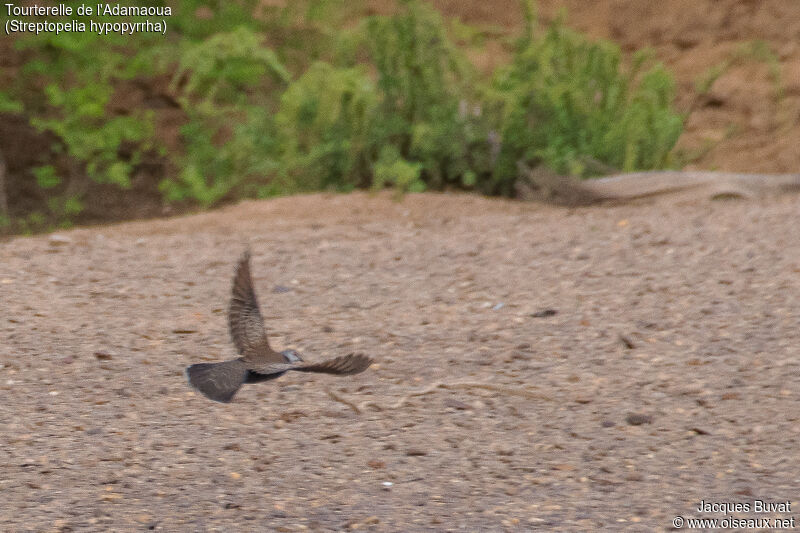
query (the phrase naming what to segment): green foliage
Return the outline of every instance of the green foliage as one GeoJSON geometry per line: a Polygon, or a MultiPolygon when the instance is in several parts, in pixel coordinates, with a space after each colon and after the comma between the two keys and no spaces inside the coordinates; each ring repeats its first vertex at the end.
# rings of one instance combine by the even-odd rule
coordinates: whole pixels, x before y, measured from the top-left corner
{"type": "MultiPolygon", "coordinates": [[[[66,175],[58,175],[51,163],[30,169],[38,186],[47,193],[44,207],[20,222],[24,228],[33,229],[54,218],[62,227],[83,210],[82,195],[87,177],[92,181],[129,187],[131,175],[146,153],[153,148],[154,126],[151,114],[135,108],[125,115],[109,113],[109,105],[120,80],[129,80],[147,71],[150,62],[142,58],[149,52],[131,55],[127,50],[131,43],[129,37],[116,34],[100,35],[88,32],[26,34],[16,40],[16,47],[33,55],[34,59],[26,63],[21,72],[23,78],[16,83],[17,97],[31,124],[41,131],[53,134],[57,140],[52,147],[52,157],[69,159],[72,170],[66,175]],[[74,191],[66,195],[62,190],[74,191]]],[[[156,42],[154,36],[145,35],[137,43],[145,50],[151,50],[147,45],[156,42]]],[[[93,20],[100,22],[116,21],[113,17],[94,16],[93,20]]]]}
{"type": "Polygon", "coordinates": [[[465,76],[466,62],[450,42],[445,33],[440,15],[428,5],[417,1],[405,0],[405,11],[390,17],[372,17],[367,23],[367,40],[371,55],[379,74],[378,86],[384,94],[384,114],[397,117],[397,134],[408,136],[410,125],[435,119],[443,110],[456,111],[459,93],[465,76]]]}
{"type": "Polygon", "coordinates": [[[152,122],[146,114],[107,117],[106,108],[112,89],[110,85],[98,84],[89,84],[71,89],[64,89],[55,83],[44,89],[53,112],[47,117],[36,117],[31,120],[32,124],[42,130],[48,130],[57,135],[70,157],[85,163],[87,176],[99,183],[110,183],[123,187],[129,187],[131,170],[141,161],[142,153],[150,148],[149,140],[154,136],[152,122]],[[129,157],[123,158],[120,153],[124,146],[132,147],[129,157]]]}
{"type": "MultiPolygon", "coordinates": [[[[363,2],[341,3],[334,0],[303,0],[272,8],[257,0],[227,3],[205,0],[190,0],[173,9],[168,37],[152,34],[98,36],[91,32],[20,36],[15,42],[29,59],[13,86],[0,90],[0,112],[24,113],[34,126],[58,140],[24,176],[34,181],[45,199],[32,215],[20,218],[18,228],[30,228],[54,220],[67,223],[82,211],[87,184],[102,183],[125,189],[143,165],[155,161],[168,170],[157,185],[165,201],[208,206],[242,197],[260,197],[304,191],[394,187],[398,193],[451,187],[511,195],[519,161],[585,177],[601,167],[630,170],[669,166],[671,151],[683,122],[671,107],[674,85],[667,71],[638,53],[627,67],[618,47],[608,42],[592,42],[558,24],[546,30],[538,27],[535,1],[521,0],[525,24],[513,62],[489,80],[478,75],[451,39],[447,27],[463,41],[479,46],[483,35],[462,23],[447,24],[425,0],[401,0],[394,16],[371,16],[351,25],[363,2]],[[180,119],[179,138],[163,144],[163,114],[171,124],[180,119]],[[134,88],[146,94],[129,108],[120,105],[121,97],[134,88]],[[169,101],[174,107],[152,106],[142,102],[169,101]]],[[[754,45],[746,52],[773,65],[768,49],[754,45]]]]}
{"type": "Polygon", "coordinates": [[[170,154],[175,166],[180,169],[175,178],[166,178],[158,185],[168,202],[193,201],[206,208],[232,195],[265,195],[265,177],[274,170],[274,138],[272,122],[268,109],[275,84],[284,85],[289,79],[290,75],[272,50],[263,45],[261,35],[252,28],[241,25],[229,31],[215,33],[202,40],[185,42],[178,59],[178,67],[172,77],[171,86],[188,117],[188,122],[180,129],[185,149],[183,154],[170,154]]]}
{"type": "Polygon", "coordinates": [[[17,113],[22,112],[23,108],[22,104],[18,101],[12,98],[8,93],[4,91],[0,91],[0,113],[17,113]]]}
{"type": "Polygon", "coordinates": [[[405,192],[423,192],[426,187],[420,176],[423,167],[422,163],[414,163],[403,159],[397,148],[391,145],[385,145],[381,151],[380,156],[374,167],[373,189],[382,189],[388,184],[394,185],[398,194],[405,192]]]}
{"type": "Polygon", "coordinates": [[[524,21],[523,34],[520,42],[517,46],[521,49],[523,49],[529,45],[533,40],[535,31],[538,24],[538,18],[537,7],[534,0],[521,0],[520,3],[523,14],[524,21]]]}
{"type": "Polygon", "coordinates": [[[59,195],[48,197],[48,207],[51,212],[61,215],[60,220],[61,227],[69,227],[69,222],[70,218],[80,213],[83,209],[83,205],[81,201],[77,196],[64,194],[66,195],[59,195]]]}
{"type": "Polygon", "coordinates": [[[330,188],[342,189],[367,183],[371,154],[374,149],[374,140],[371,135],[375,124],[378,99],[375,85],[361,68],[337,69],[326,63],[314,63],[303,76],[289,86],[281,97],[279,110],[275,117],[276,128],[280,133],[280,151],[281,173],[294,190],[316,190],[330,188]]]}
{"type": "Polygon", "coordinates": [[[477,78],[465,58],[448,38],[440,14],[426,3],[416,0],[404,0],[404,10],[392,17],[373,17],[368,20],[366,32],[370,56],[378,72],[378,87],[381,93],[380,117],[374,138],[396,147],[401,157],[407,161],[420,163],[421,179],[435,189],[449,185],[468,186],[474,182],[476,173],[489,174],[488,157],[471,158],[477,146],[485,146],[489,126],[479,104],[471,104],[478,96],[471,89],[477,78]]]}
{"type": "Polygon", "coordinates": [[[247,102],[247,90],[255,88],[262,83],[267,74],[281,82],[287,82],[290,76],[271,49],[263,47],[260,35],[253,30],[244,26],[240,26],[232,31],[216,33],[204,40],[197,42],[187,42],[180,55],[178,67],[172,78],[172,86],[174,90],[183,77],[187,79],[181,93],[184,98],[199,96],[207,103],[227,102],[238,103],[247,102]]]}
{"type": "Polygon", "coordinates": [[[262,109],[253,108],[248,116],[228,127],[223,121],[224,117],[211,115],[199,110],[196,115],[190,112],[190,120],[181,130],[185,143],[185,153],[181,159],[177,179],[165,179],[158,185],[168,202],[193,201],[206,208],[238,191],[238,196],[265,196],[265,177],[275,170],[276,165],[271,157],[274,150],[274,138],[269,117],[262,109]],[[216,137],[226,137],[220,141],[216,137]]]}
{"type": "Polygon", "coordinates": [[[496,93],[503,104],[503,146],[494,177],[500,191],[509,192],[516,175],[516,163],[520,160],[534,164],[543,164],[556,171],[584,177],[592,174],[591,161],[625,171],[659,168],[669,164],[670,152],[682,130],[682,118],[672,108],[674,85],[672,77],[658,64],[644,70],[649,58],[645,52],[636,54],[629,69],[623,68],[620,49],[610,42],[592,42],[556,22],[542,37],[533,37],[519,49],[511,65],[500,72],[495,81],[496,93]]]}
{"type": "MultiPolygon", "coordinates": [[[[265,25],[261,22],[262,17],[254,17],[262,3],[258,0],[238,0],[234,2],[224,2],[212,0],[181,0],[180,4],[171,3],[173,15],[168,22],[171,31],[180,36],[181,40],[192,41],[204,40],[218,32],[225,33],[240,27],[260,29],[265,25]]],[[[139,3],[143,5],[148,5],[147,1],[139,3]]]]}
{"type": "MultiPolygon", "coordinates": [[[[178,56],[178,67],[170,82],[190,120],[181,130],[186,152],[174,160],[180,170],[175,178],[162,180],[160,188],[168,201],[195,201],[206,207],[235,196],[269,196],[307,190],[352,187],[365,167],[365,138],[375,101],[373,83],[358,69],[338,70],[325,63],[315,64],[295,83],[275,51],[265,46],[263,37],[257,30],[262,24],[251,22],[186,43],[178,56]]],[[[272,12],[272,19],[265,22],[264,26],[291,25],[298,9],[303,9],[308,20],[323,16],[334,6],[329,0],[315,0],[302,7],[291,3],[285,9],[272,12]]]]}
{"type": "MultiPolygon", "coordinates": [[[[33,53],[34,58],[26,63],[23,71],[28,75],[38,77],[38,81],[44,80],[61,85],[66,90],[90,84],[108,85],[117,80],[128,79],[152,72],[152,59],[157,51],[162,50],[163,38],[160,34],[139,33],[133,41],[131,36],[112,33],[101,35],[91,31],[81,32],[43,32],[38,35],[26,33],[15,41],[16,48],[33,53]]],[[[120,22],[118,17],[94,15],[90,18],[96,22],[120,22]]],[[[142,21],[146,18],[130,17],[131,22],[142,21]]],[[[140,5],[153,5],[147,2],[139,2],[140,5]]]]}
{"type": "Polygon", "coordinates": [[[25,235],[30,235],[47,227],[47,218],[44,213],[38,210],[33,210],[20,217],[8,221],[7,226],[13,229],[11,231],[25,235]]]}
{"type": "Polygon", "coordinates": [[[55,167],[51,165],[45,165],[43,166],[33,168],[32,171],[36,179],[38,186],[43,189],[49,189],[58,186],[62,181],[60,177],[57,174],[55,167]]]}

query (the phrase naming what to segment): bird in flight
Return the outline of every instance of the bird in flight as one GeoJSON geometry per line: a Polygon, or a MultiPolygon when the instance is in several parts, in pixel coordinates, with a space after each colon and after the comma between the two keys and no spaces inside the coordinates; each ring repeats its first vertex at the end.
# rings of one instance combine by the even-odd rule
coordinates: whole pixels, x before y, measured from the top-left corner
{"type": "Polygon", "coordinates": [[[352,375],[366,370],[373,361],[368,357],[360,354],[351,354],[334,358],[318,363],[306,363],[295,350],[275,351],[270,347],[250,275],[250,252],[248,248],[239,261],[233,282],[232,295],[228,315],[230,335],[240,357],[232,360],[216,363],[199,363],[186,367],[186,374],[190,385],[212,400],[225,403],[230,402],[243,383],[256,383],[277,378],[288,371],[312,372],[339,375],[352,375]]]}

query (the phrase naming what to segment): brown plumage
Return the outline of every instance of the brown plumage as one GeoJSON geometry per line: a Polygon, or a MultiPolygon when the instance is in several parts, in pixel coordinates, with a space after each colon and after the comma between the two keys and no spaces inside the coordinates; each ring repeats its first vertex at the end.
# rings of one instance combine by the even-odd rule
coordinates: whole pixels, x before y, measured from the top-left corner
{"type": "Polygon", "coordinates": [[[189,366],[186,370],[189,384],[209,398],[221,402],[230,402],[242,384],[273,380],[288,371],[310,372],[337,375],[350,375],[360,373],[370,366],[372,359],[360,354],[349,354],[318,363],[305,363],[299,354],[293,350],[277,352],[270,346],[250,274],[250,254],[248,249],[239,261],[234,279],[228,317],[229,330],[233,343],[241,357],[233,360],[216,363],[202,363],[189,366]]]}

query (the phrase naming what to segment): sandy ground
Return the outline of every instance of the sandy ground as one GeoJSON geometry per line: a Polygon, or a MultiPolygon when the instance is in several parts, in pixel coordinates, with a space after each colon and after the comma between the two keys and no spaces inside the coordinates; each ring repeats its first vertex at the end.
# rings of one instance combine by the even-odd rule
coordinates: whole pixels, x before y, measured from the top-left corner
{"type": "Polygon", "coordinates": [[[248,203],[197,216],[77,230],[0,243],[0,421],[0,523],[3,531],[395,531],[668,530],[673,517],[792,517],[792,513],[697,513],[699,502],[796,501],[798,485],[800,301],[800,196],[753,202],[656,203],[571,210],[461,195],[409,195],[400,204],[383,195],[356,194],[339,196],[318,195],[248,203]],[[252,248],[254,279],[274,346],[300,348],[309,360],[360,350],[376,359],[374,367],[353,378],[297,375],[243,388],[232,404],[215,404],[189,389],[182,374],[187,363],[232,358],[225,317],[234,263],[248,242],[252,248]]]}

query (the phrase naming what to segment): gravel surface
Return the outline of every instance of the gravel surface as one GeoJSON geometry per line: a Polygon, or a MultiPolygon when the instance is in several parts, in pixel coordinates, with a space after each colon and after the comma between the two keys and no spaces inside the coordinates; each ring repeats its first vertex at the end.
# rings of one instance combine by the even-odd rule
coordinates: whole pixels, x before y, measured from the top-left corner
{"type": "Polygon", "coordinates": [[[313,195],[242,204],[207,214],[70,231],[0,243],[0,417],[4,429],[0,435],[0,522],[3,531],[393,531],[666,530],[674,517],[790,518],[792,513],[697,513],[699,502],[796,501],[800,399],[800,243],[798,195],[763,201],[652,202],[571,210],[463,195],[409,195],[399,204],[386,195],[357,194],[338,196],[313,195]],[[299,349],[310,360],[359,351],[376,358],[372,369],[349,378],[295,374],[243,388],[230,405],[213,403],[188,388],[182,370],[193,362],[222,360],[235,356],[227,334],[226,311],[235,261],[248,243],[252,247],[254,281],[274,347],[299,349]]]}

